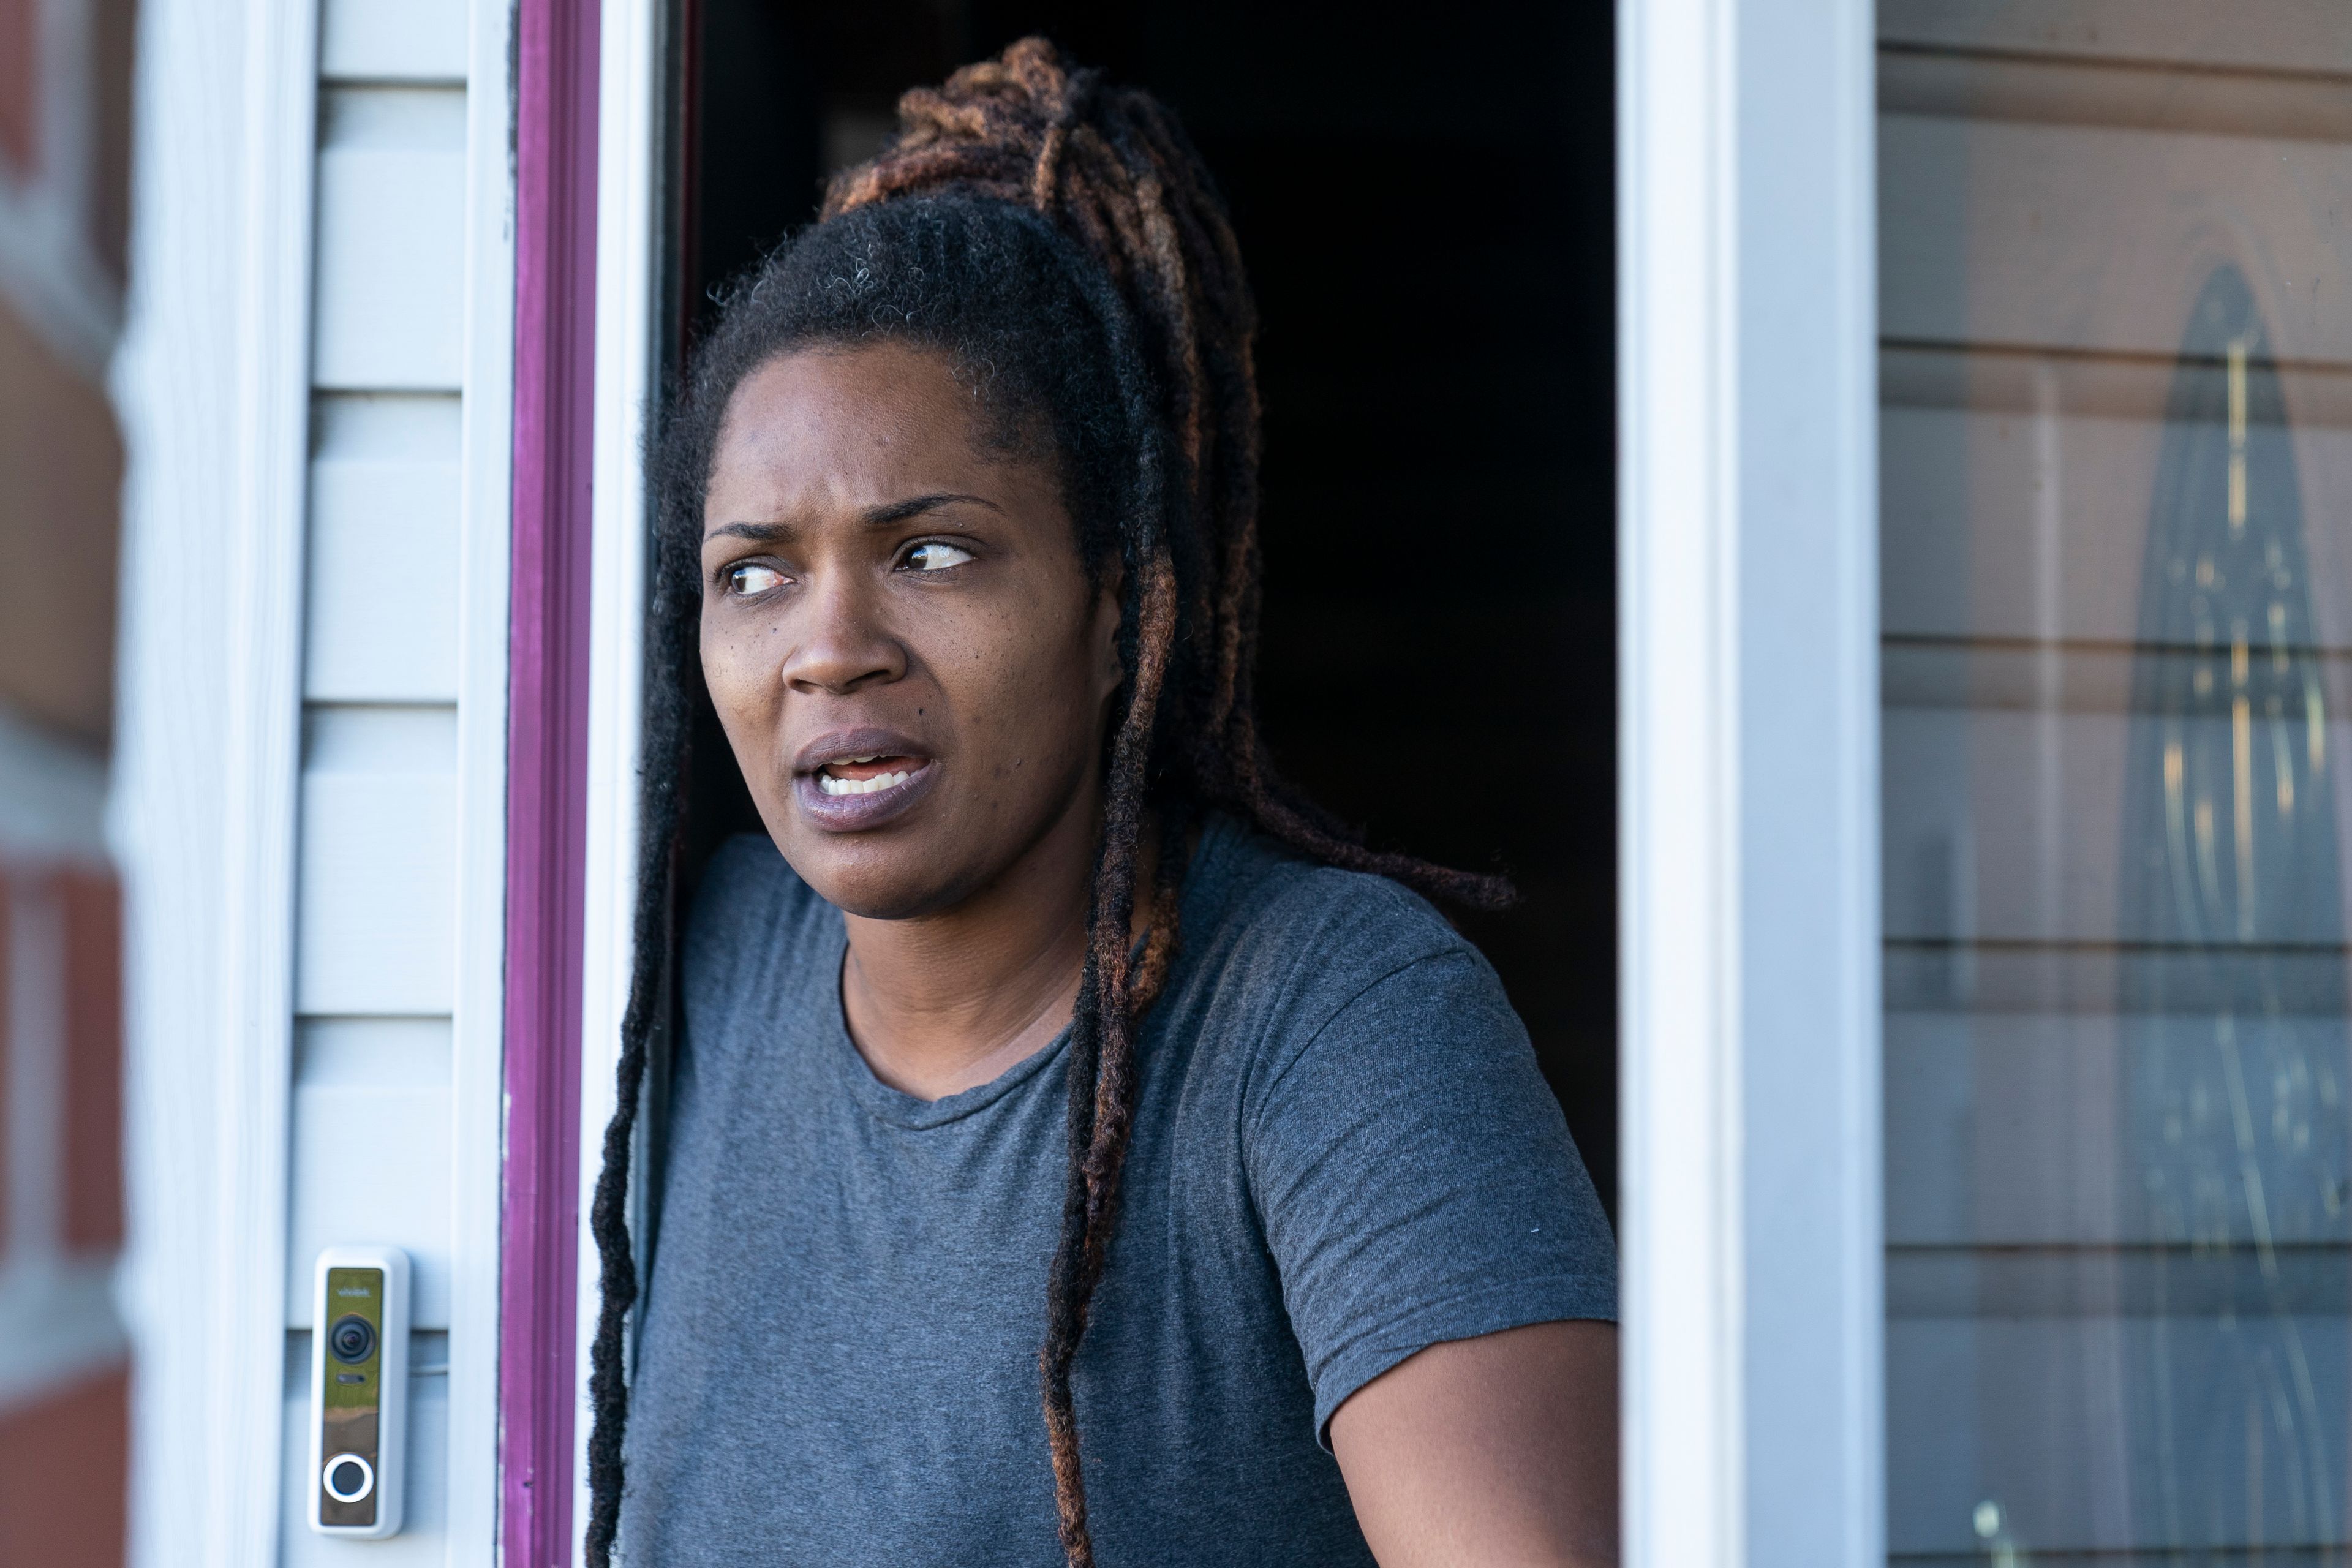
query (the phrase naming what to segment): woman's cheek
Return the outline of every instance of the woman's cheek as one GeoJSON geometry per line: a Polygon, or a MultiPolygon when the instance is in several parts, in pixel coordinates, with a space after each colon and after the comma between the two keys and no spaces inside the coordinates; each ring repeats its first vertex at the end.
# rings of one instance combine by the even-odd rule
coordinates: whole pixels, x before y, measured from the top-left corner
{"type": "Polygon", "coordinates": [[[706,684],[719,717],[728,731],[740,734],[747,726],[758,726],[764,706],[751,700],[760,684],[756,668],[756,647],[747,647],[745,635],[735,630],[707,630],[702,637],[701,657],[706,684]]]}

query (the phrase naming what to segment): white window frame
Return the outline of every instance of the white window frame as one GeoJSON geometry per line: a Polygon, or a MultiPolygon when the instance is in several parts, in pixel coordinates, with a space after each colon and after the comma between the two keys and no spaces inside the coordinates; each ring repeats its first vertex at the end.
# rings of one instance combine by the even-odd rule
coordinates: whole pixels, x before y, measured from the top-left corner
{"type": "Polygon", "coordinates": [[[1621,1094],[1625,1562],[1644,1568],[1874,1568],[1885,1561],[1878,980],[1873,11],[1863,0],[1619,0],[1621,1094]]]}

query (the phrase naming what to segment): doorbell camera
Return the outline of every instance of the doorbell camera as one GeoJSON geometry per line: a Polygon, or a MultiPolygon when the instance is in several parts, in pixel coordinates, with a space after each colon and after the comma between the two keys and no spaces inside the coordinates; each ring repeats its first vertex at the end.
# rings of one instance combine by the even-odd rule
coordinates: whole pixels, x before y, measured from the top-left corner
{"type": "Polygon", "coordinates": [[[320,1254],[315,1270],[310,1419],[310,1523],[320,1534],[375,1540],[395,1534],[401,1526],[404,1458],[411,1268],[404,1252],[386,1247],[335,1247],[320,1254]]]}

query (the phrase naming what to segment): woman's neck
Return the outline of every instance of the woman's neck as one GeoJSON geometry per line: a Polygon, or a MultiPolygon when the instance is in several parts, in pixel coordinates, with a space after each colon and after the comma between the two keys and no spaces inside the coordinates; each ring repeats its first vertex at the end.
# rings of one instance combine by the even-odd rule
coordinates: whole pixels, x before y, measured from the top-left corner
{"type": "Polygon", "coordinates": [[[987,1082],[1053,1042],[1072,1016],[1079,988],[1086,944],[1086,921],[1100,821],[1100,800],[1090,792],[994,882],[944,912],[907,920],[877,920],[845,914],[849,942],[840,984],[845,1016],[853,1042],[878,1080],[917,1098],[934,1100],[987,1082]]]}

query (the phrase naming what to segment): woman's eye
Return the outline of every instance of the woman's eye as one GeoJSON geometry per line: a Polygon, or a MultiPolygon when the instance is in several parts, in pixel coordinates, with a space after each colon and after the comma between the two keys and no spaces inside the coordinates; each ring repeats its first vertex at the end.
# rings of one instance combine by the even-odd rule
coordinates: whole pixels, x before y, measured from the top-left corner
{"type": "Polygon", "coordinates": [[[907,553],[906,565],[915,572],[935,572],[962,563],[973,558],[970,552],[950,543],[932,542],[917,545],[907,553]]]}
{"type": "Polygon", "coordinates": [[[755,596],[781,584],[785,580],[783,574],[773,567],[757,563],[742,563],[730,569],[726,578],[730,593],[740,596],[755,596]]]}

